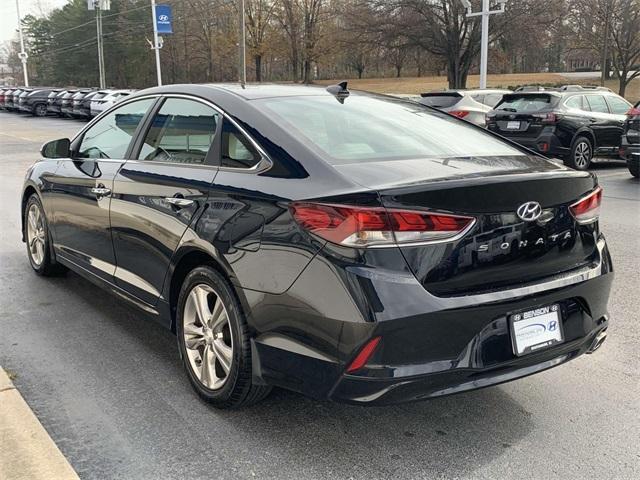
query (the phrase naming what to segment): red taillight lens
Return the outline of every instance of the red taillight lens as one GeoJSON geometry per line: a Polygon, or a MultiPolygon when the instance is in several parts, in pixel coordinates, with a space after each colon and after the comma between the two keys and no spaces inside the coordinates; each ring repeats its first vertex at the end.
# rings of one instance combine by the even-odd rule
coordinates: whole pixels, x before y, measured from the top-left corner
{"type": "Polygon", "coordinates": [[[463,118],[467,116],[470,112],[469,111],[459,110],[448,111],[449,114],[454,116],[458,118],[463,118]]]}
{"type": "Polygon", "coordinates": [[[539,114],[533,115],[538,118],[539,118],[541,123],[544,124],[555,124],[559,121],[561,117],[557,113],[553,112],[549,112],[544,114],[539,114]]]}
{"type": "Polygon", "coordinates": [[[629,117],[640,116],[640,107],[633,107],[625,114],[629,117]]]}
{"type": "Polygon", "coordinates": [[[375,351],[381,341],[381,337],[374,337],[367,343],[365,345],[351,363],[346,367],[346,373],[353,373],[365,366],[375,351]]]}
{"type": "Polygon", "coordinates": [[[342,205],[307,203],[293,203],[290,208],[295,219],[303,228],[331,242],[351,247],[383,247],[397,244],[425,243],[451,239],[467,230],[476,220],[472,217],[407,210],[387,209],[380,207],[359,207],[342,205]]]}
{"type": "Polygon", "coordinates": [[[583,224],[591,223],[597,220],[599,216],[603,189],[598,186],[595,190],[572,205],[569,208],[572,214],[578,223],[583,224]]]}

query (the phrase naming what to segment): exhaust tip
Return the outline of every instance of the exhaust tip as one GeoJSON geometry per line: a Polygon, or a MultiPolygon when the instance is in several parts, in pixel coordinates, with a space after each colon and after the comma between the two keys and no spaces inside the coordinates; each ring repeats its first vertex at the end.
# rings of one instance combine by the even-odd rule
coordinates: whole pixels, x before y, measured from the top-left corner
{"type": "Polygon", "coordinates": [[[594,352],[602,346],[607,337],[607,333],[605,329],[597,334],[586,353],[590,354],[594,352]]]}

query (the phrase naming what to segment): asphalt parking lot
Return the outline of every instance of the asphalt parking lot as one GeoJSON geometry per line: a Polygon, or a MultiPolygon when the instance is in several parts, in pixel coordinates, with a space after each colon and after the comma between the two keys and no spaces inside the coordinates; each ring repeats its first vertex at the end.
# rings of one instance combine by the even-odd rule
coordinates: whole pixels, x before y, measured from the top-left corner
{"type": "Polygon", "coordinates": [[[193,392],[181,368],[174,336],[75,274],[49,280],[32,274],[20,236],[19,198],[25,169],[39,157],[38,150],[43,141],[73,135],[83,123],[53,118],[35,118],[0,111],[0,365],[18,375],[13,382],[82,479],[267,478],[279,479],[495,478],[599,478],[640,479],[640,303],[640,185],[619,162],[600,163],[594,169],[605,192],[601,224],[613,255],[616,277],[610,303],[611,323],[607,343],[597,352],[541,374],[501,386],[415,404],[389,407],[365,408],[316,401],[277,389],[265,402],[241,411],[218,411],[203,404],[193,392]]]}

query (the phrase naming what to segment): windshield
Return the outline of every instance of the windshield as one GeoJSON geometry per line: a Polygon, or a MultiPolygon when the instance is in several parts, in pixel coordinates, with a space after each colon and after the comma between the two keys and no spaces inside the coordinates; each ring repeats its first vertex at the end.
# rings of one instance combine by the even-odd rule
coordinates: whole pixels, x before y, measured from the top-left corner
{"type": "Polygon", "coordinates": [[[307,145],[313,148],[330,163],[335,165],[384,160],[425,158],[445,158],[479,156],[505,156],[522,155],[521,151],[476,127],[413,102],[396,99],[358,95],[351,95],[341,105],[334,97],[324,96],[282,97],[254,100],[262,105],[267,113],[294,135],[306,139],[307,145]]]}
{"type": "Polygon", "coordinates": [[[554,105],[556,99],[551,97],[550,95],[529,95],[508,95],[504,96],[502,101],[496,108],[496,110],[500,110],[514,112],[536,112],[548,109],[553,103],[554,105]]]}

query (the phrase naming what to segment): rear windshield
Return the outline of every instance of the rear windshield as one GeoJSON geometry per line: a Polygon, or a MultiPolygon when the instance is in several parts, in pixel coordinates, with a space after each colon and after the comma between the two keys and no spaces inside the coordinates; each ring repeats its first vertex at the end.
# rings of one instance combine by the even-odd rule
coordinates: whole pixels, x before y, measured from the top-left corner
{"type": "Polygon", "coordinates": [[[330,163],[335,165],[376,161],[428,158],[446,158],[476,156],[505,156],[522,155],[521,151],[476,127],[414,102],[360,95],[351,95],[341,104],[332,96],[276,97],[254,100],[263,106],[267,114],[289,132],[315,150],[330,163]]]}
{"type": "Polygon", "coordinates": [[[429,95],[421,97],[418,101],[422,104],[436,108],[446,108],[450,107],[454,105],[460,101],[462,97],[457,94],[453,94],[449,95],[429,95]]]}
{"type": "Polygon", "coordinates": [[[496,110],[501,110],[515,112],[536,112],[548,109],[551,106],[556,103],[556,98],[549,95],[541,94],[524,94],[522,95],[508,95],[504,96],[501,102],[497,105],[496,110]]]}

